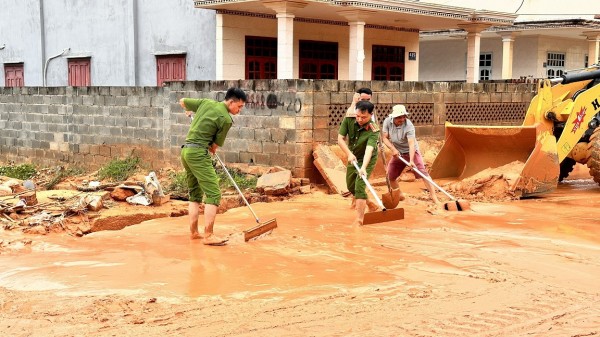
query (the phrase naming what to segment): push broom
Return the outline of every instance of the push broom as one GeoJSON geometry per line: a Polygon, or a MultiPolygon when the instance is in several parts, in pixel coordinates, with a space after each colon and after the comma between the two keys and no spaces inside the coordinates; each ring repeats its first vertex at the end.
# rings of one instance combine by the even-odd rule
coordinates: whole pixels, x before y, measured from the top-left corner
{"type": "Polygon", "coordinates": [[[392,209],[388,210],[384,205],[371,185],[368,181],[367,177],[360,174],[360,169],[356,161],[351,161],[360,176],[365,183],[370,192],[373,196],[377,202],[378,206],[383,210],[381,211],[364,213],[363,225],[386,222],[404,219],[404,209],[400,208],[392,209]]]}
{"type": "MultiPolygon", "coordinates": [[[[258,217],[252,208],[240,189],[235,181],[229,172],[224,163],[215,152],[215,156],[224,170],[233,185],[242,198],[245,203],[250,210],[256,221],[257,225],[249,229],[243,231],[244,237],[244,241],[246,242],[250,240],[267,232],[271,231],[277,227],[277,222],[275,218],[274,218],[263,223],[261,223],[258,217]]],[[[190,115],[190,120],[193,120],[193,116],[190,115]]]]}
{"type": "Polygon", "coordinates": [[[261,223],[257,215],[252,208],[230,173],[223,162],[217,154],[214,155],[220,164],[230,180],[233,185],[242,198],[246,205],[249,209],[254,217],[258,225],[249,229],[243,231],[244,235],[244,241],[248,241],[258,236],[277,228],[277,222],[275,218],[272,219],[265,222],[261,223]]]}
{"type": "Polygon", "coordinates": [[[430,183],[452,200],[444,204],[444,209],[450,211],[465,211],[470,209],[470,204],[468,201],[460,199],[460,200],[455,198],[437,184],[428,176],[427,176],[414,167],[411,167],[410,163],[400,155],[397,156],[405,165],[410,166],[412,170],[416,172],[424,179],[430,183]]]}

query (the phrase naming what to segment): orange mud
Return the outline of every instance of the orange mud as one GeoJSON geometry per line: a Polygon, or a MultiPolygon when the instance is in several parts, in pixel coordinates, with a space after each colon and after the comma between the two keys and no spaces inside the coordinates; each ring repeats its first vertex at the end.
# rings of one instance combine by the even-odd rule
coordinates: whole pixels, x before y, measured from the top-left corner
{"type": "Polygon", "coordinates": [[[510,189],[518,179],[522,171],[525,164],[519,161],[515,161],[508,164],[495,168],[491,168],[481,171],[474,175],[460,181],[452,181],[441,186],[454,197],[457,198],[461,197],[481,201],[495,201],[516,199],[515,195],[510,189]]]}
{"type": "Polygon", "coordinates": [[[554,193],[533,199],[492,203],[472,202],[472,212],[451,212],[435,209],[426,201],[422,180],[400,184],[408,199],[399,205],[405,208],[405,219],[397,222],[357,227],[350,226],[354,216],[347,199],[317,191],[282,202],[252,204],[262,221],[275,217],[279,226],[271,235],[245,244],[239,232],[256,224],[246,208],[235,208],[217,216],[216,233],[236,233],[227,247],[210,247],[189,239],[186,217],[155,219],[117,231],[98,232],[79,238],[55,233],[44,236],[26,235],[16,231],[0,231],[0,330],[3,336],[546,336],[592,336],[600,334],[600,214],[600,187],[578,170],[562,185],[554,193]]]}

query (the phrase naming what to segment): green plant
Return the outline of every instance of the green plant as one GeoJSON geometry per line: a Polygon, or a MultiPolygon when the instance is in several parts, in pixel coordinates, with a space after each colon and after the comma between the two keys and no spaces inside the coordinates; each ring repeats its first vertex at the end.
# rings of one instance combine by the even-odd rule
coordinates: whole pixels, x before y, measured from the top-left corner
{"type": "Polygon", "coordinates": [[[55,186],[66,178],[70,176],[74,176],[79,175],[84,173],[84,169],[77,167],[73,167],[75,168],[66,168],[68,169],[61,168],[57,171],[53,178],[48,181],[45,185],[45,188],[48,190],[55,188],[53,187],[55,186]]]}
{"type": "Polygon", "coordinates": [[[114,159],[101,168],[98,172],[98,176],[100,180],[108,179],[112,181],[123,181],[127,179],[131,174],[133,174],[140,164],[140,158],[135,156],[130,156],[124,159],[114,159]]]}
{"type": "Polygon", "coordinates": [[[21,165],[16,165],[4,166],[0,167],[0,175],[18,179],[23,180],[29,179],[33,177],[37,172],[36,167],[31,164],[19,164],[21,165]]]}
{"type": "Polygon", "coordinates": [[[187,186],[186,175],[185,170],[180,172],[170,172],[169,175],[170,183],[166,187],[165,192],[170,194],[175,195],[182,197],[187,197],[189,191],[187,186]]]}
{"type": "MultiPolygon", "coordinates": [[[[250,189],[256,189],[257,178],[251,175],[247,175],[239,170],[233,169],[228,169],[233,179],[241,190],[250,189]]],[[[230,188],[228,187],[234,188],[234,187],[226,173],[223,169],[216,170],[220,180],[220,188],[223,189],[230,188]]]]}
{"type": "MultiPolygon", "coordinates": [[[[185,170],[180,172],[173,172],[169,173],[169,184],[165,187],[165,192],[179,197],[180,198],[187,198],[189,191],[187,185],[185,170]]],[[[253,176],[245,174],[235,169],[229,171],[241,190],[250,189],[254,189],[256,186],[257,178],[253,176]]],[[[219,184],[221,191],[230,188],[234,188],[226,174],[221,168],[217,168],[217,175],[219,179],[219,184]]]]}

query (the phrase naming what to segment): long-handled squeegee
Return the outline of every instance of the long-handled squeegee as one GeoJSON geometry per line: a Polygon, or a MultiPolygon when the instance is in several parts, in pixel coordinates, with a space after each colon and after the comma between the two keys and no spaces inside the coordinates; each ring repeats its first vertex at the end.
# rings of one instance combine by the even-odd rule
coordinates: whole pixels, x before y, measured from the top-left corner
{"type": "Polygon", "coordinates": [[[231,175],[228,170],[219,156],[215,153],[216,160],[217,159],[232,183],[253,215],[258,225],[249,229],[243,231],[244,235],[244,239],[246,242],[258,236],[277,228],[277,222],[275,218],[269,220],[265,222],[261,223],[258,217],[252,208],[242,192],[231,175]]]}
{"type": "Polygon", "coordinates": [[[445,190],[433,181],[430,177],[419,171],[416,167],[412,167],[409,162],[405,159],[399,154],[398,157],[403,163],[411,168],[415,172],[428,182],[434,186],[452,200],[444,204],[444,209],[450,211],[465,211],[470,209],[470,204],[467,200],[461,199],[456,199],[445,190]]]}
{"type": "Polygon", "coordinates": [[[382,211],[370,212],[364,214],[363,225],[399,220],[404,219],[404,208],[399,208],[387,210],[366,177],[360,174],[360,169],[356,161],[353,161],[352,163],[360,176],[362,178],[370,192],[373,196],[377,202],[382,211]]]}

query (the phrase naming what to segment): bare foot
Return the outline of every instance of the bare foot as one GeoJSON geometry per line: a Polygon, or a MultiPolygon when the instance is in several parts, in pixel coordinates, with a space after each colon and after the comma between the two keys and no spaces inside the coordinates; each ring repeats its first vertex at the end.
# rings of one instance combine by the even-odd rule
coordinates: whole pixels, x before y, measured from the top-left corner
{"type": "Polygon", "coordinates": [[[226,238],[219,237],[211,233],[210,235],[206,236],[203,240],[203,244],[206,245],[215,245],[217,246],[223,245],[227,244],[225,243],[230,239],[226,238]]]}
{"type": "Polygon", "coordinates": [[[373,202],[369,200],[367,200],[367,204],[369,212],[375,212],[379,210],[379,206],[373,202]]]}
{"type": "Polygon", "coordinates": [[[356,219],[358,220],[355,220],[352,224],[352,226],[363,226],[363,221],[356,219]]]}
{"type": "Polygon", "coordinates": [[[202,239],[205,237],[198,232],[193,232],[190,234],[190,238],[191,240],[202,239]]]}

